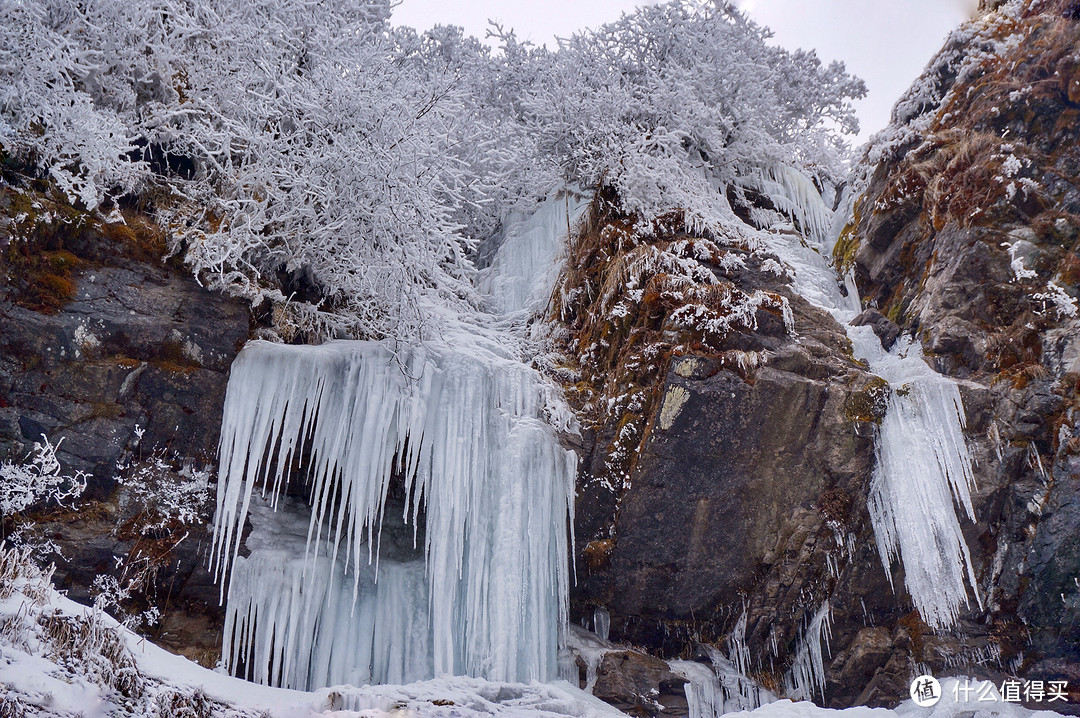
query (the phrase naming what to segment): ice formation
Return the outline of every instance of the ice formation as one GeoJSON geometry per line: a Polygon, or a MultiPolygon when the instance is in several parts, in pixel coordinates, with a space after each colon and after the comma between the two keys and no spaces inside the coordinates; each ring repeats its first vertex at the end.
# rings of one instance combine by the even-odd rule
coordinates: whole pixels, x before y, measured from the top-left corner
{"type": "Polygon", "coordinates": [[[732,712],[740,708],[728,709],[725,703],[724,690],[717,675],[707,665],[692,661],[675,660],[668,662],[672,672],[688,681],[684,686],[688,709],[688,718],[716,718],[727,712],[732,712]]]}
{"type": "Polygon", "coordinates": [[[610,629],[610,615],[608,611],[602,607],[597,606],[594,610],[593,620],[595,633],[603,640],[608,641],[610,629]]]}
{"type": "Polygon", "coordinates": [[[565,238],[587,204],[585,196],[569,191],[542,204],[538,210],[530,214],[516,213],[505,222],[499,249],[490,266],[480,273],[479,289],[488,296],[492,310],[498,313],[511,315],[523,312],[534,315],[542,311],[547,303],[565,255],[565,238]]]}
{"type": "Polygon", "coordinates": [[[905,585],[924,621],[932,627],[946,627],[955,623],[961,605],[968,603],[968,585],[981,606],[973,567],[953,502],[960,507],[972,522],[975,518],[970,493],[974,478],[963,432],[965,420],[961,396],[955,382],[934,372],[924,360],[918,343],[905,337],[899,340],[891,353],[867,351],[871,369],[889,382],[893,389],[877,440],[877,458],[868,499],[869,509],[881,559],[891,581],[890,562],[898,558],[904,567],[905,585]]]}
{"type": "MultiPolygon", "coordinates": [[[[688,707],[688,718],[716,718],[727,713],[752,710],[777,700],[776,695],[758,685],[717,649],[707,644],[699,644],[709,657],[709,662],[678,660],[666,661],[670,670],[685,680],[684,689],[688,707]]],[[[626,650],[621,647],[580,626],[570,625],[567,644],[584,663],[585,675],[584,691],[591,694],[597,684],[600,666],[606,654],[626,650]]],[[[576,684],[579,679],[579,670],[571,655],[562,678],[576,684]]]]}
{"type": "Polygon", "coordinates": [[[974,521],[970,492],[974,479],[964,436],[964,409],[959,391],[954,381],[935,372],[926,362],[917,341],[901,338],[887,353],[870,327],[852,327],[849,323],[861,309],[856,287],[850,272],[843,277],[845,292],[840,291],[835,272],[826,259],[832,248],[819,241],[817,233],[810,233],[809,241],[789,229],[767,231],[767,245],[794,273],[794,288],[811,303],[831,313],[846,328],[855,356],[868,362],[871,371],[888,381],[892,389],[887,411],[877,438],[876,461],[868,504],[878,548],[886,573],[891,577],[891,560],[898,559],[904,567],[905,587],[924,620],[933,627],[951,626],[968,599],[969,587],[976,601],[980,601],[969,553],[957,515],[957,507],[974,521]]]}
{"type": "Polygon", "coordinates": [[[715,648],[706,644],[702,644],[710,659],[710,664],[691,661],[673,660],[668,662],[672,671],[689,681],[684,687],[688,705],[689,718],[717,718],[724,714],[752,710],[776,701],[777,696],[746,676],[747,669],[741,669],[715,648]]]}
{"type": "Polygon", "coordinates": [[[467,318],[449,320],[440,341],[407,348],[374,341],[332,341],[320,346],[286,346],[260,341],[248,343],[233,364],[223,413],[214,566],[221,575],[231,567],[224,655],[228,668],[264,683],[308,690],[337,683],[403,682],[446,675],[470,675],[498,681],[548,680],[557,676],[559,640],[567,621],[568,564],[576,455],[560,446],[555,429],[570,429],[570,413],[542,377],[507,350],[514,342],[495,326],[510,313],[541,307],[539,274],[547,277],[570,220],[570,202],[555,198],[507,232],[508,254],[523,251],[519,244],[547,243],[535,256],[517,262],[499,253],[484,279],[502,313],[485,322],[467,318]],[[282,496],[305,494],[310,511],[281,506],[282,496]],[[240,557],[241,533],[249,516],[254,529],[246,544],[251,555],[240,557]]]}
{"type": "Polygon", "coordinates": [[[799,170],[786,164],[776,163],[768,167],[749,172],[742,180],[745,185],[752,188],[768,198],[770,203],[788,217],[796,221],[804,234],[810,242],[816,245],[824,244],[827,240],[833,222],[833,214],[825,204],[819,191],[812,180],[799,170]]]}
{"type": "Polygon", "coordinates": [[[792,664],[784,679],[785,694],[792,699],[811,700],[814,694],[824,697],[825,681],[825,655],[831,635],[831,618],[829,602],[826,600],[806,625],[798,643],[792,664]]]}

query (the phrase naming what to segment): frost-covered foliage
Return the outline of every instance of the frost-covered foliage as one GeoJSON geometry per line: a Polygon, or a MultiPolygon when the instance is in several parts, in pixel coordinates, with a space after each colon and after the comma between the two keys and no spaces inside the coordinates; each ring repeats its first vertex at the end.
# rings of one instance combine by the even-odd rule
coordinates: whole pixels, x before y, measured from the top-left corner
{"type": "Polygon", "coordinates": [[[1068,294],[1063,288],[1051,280],[1047,284],[1046,292],[1038,292],[1032,295],[1034,299],[1043,303],[1044,312],[1052,309],[1057,318],[1072,318],[1077,316],[1077,299],[1068,294]]]}
{"type": "MultiPolygon", "coordinates": [[[[257,301],[272,301],[278,335],[392,337],[431,335],[438,327],[431,305],[475,306],[472,283],[474,243],[493,234],[510,210],[525,209],[563,183],[614,188],[625,208],[649,220],[680,207],[689,225],[734,228],[728,192],[740,203],[748,192],[770,193],[797,173],[821,183],[836,178],[840,133],[855,129],[849,101],[863,86],[836,64],[825,66],[811,53],[790,53],[767,44],[768,33],[723,2],[674,2],[640,9],[612,24],[576,35],[553,50],[533,48],[500,29],[498,53],[451,27],[422,34],[390,25],[390,0],[315,5],[299,0],[268,4],[221,0],[200,3],[32,0],[0,5],[0,140],[5,154],[46,175],[87,208],[107,211],[117,197],[158,184],[154,206],[179,252],[204,281],[257,301]]],[[[817,220],[802,207],[779,206],[812,227],[817,220]]]]}
{"type": "Polygon", "coordinates": [[[209,479],[211,474],[208,469],[195,467],[189,460],[177,470],[161,450],[144,459],[129,458],[118,463],[117,483],[124,487],[120,509],[123,513],[131,517],[124,532],[146,535],[164,531],[181,529],[204,523],[208,516],[210,505],[209,479]]]}
{"type": "Polygon", "coordinates": [[[72,475],[64,475],[55,451],[62,444],[62,439],[54,445],[43,434],[41,442],[36,442],[30,454],[23,463],[18,464],[6,461],[0,464],[0,516],[7,517],[20,512],[36,504],[54,502],[61,505],[80,496],[85,489],[87,477],[84,472],[78,470],[72,475]]]}
{"type": "Polygon", "coordinates": [[[848,98],[863,94],[863,84],[847,75],[839,63],[824,67],[812,53],[791,53],[766,43],[770,33],[747,19],[727,3],[675,2],[641,8],[616,22],[576,35],[562,43],[557,53],[523,47],[511,36],[503,35],[508,86],[520,89],[514,108],[546,156],[557,158],[566,173],[586,186],[605,184],[619,195],[624,211],[641,216],[646,225],[664,213],[679,207],[690,229],[727,227],[739,236],[727,197],[728,188],[740,195],[743,185],[757,189],[763,178],[783,173],[782,167],[796,167],[829,180],[838,168],[836,126],[849,133],[857,128],[848,98]]]}

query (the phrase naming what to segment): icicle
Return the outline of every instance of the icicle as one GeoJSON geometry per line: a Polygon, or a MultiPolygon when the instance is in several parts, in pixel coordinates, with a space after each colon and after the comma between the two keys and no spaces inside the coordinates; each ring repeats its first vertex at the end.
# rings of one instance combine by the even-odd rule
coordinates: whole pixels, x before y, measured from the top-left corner
{"type": "Polygon", "coordinates": [[[734,665],[737,672],[742,675],[748,675],[750,668],[750,660],[749,649],[746,644],[745,637],[748,618],[745,607],[728,638],[729,653],[727,659],[734,665]]]}
{"type": "Polygon", "coordinates": [[[684,688],[687,699],[689,718],[715,718],[726,713],[753,710],[777,699],[774,694],[764,689],[743,673],[716,648],[703,643],[704,649],[710,657],[712,667],[698,662],[675,660],[667,662],[672,671],[688,681],[684,688]]]}
{"type": "Polygon", "coordinates": [[[962,400],[955,382],[934,372],[923,360],[918,343],[903,337],[890,355],[871,357],[871,368],[895,387],[878,438],[876,463],[868,503],[880,555],[887,574],[891,576],[890,563],[895,558],[903,563],[906,588],[925,623],[936,628],[954,624],[961,605],[967,604],[967,584],[981,607],[970,555],[952,503],[958,504],[972,521],[975,517],[969,490],[975,482],[963,433],[964,419],[962,400]]]}
{"type": "Polygon", "coordinates": [[[594,624],[594,631],[603,641],[607,641],[609,637],[610,625],[610,614],[605,608],[598,606],[594,608],[594,614],[593,618],[594,624]]]}
{"type": "Polygon", "coordinates": [[[924,360],[920,346],[909,338],[900,338],[888,353],[870,327],[849,326],[861,306],[851,270],[844,275],[848,297],[841,295],[834,272],[824,257],[791,232],[770,233],[769,248],[794,270],[794,287],[807,301],[829,312],[845,326],[856,357],[868,361],[871,371],[888,381],[893,391],[877,440],[875,467],[867,503],[881,558],[891,582],[890,562],[895,558],[903,563],[906,587],[924,620],[936,627],[951,625],[968,599],[967,585],[981,607],[969,551],[961,531],[954,502],[974,521],[970,492],[974,478],[964,436],[964,410],[959,390],[953,381],[936,373],[924,360]]]}
{"type": "Polygon", "coordinates": [[[797,645],[794,660],[784,680],[785,694],[793,699],[810,700],[815,693],[824,699],[825,681],[825,665],[823,647],[827,652],[831,633],[830,605],[827,599],[808,623],[797,645]]]}
{"type": "MultiPolygon", "coordinates": [[[[618,649],[612,644],[605,640],[601,640],[599,636],[581,627],[570,625],[566,637],[567,647],[579,656],[585,664],[586,672],[586,682],[582,689],[591,694],[596,683],[600,664],[607,653],[618,649]]],[[[571,682],[576,686],[578,681],[576,668],[575,677],[571,682]]]]}
{"type": "Polygon", "coordinates": [[[419,552],[405,560],[384,562],[376,582],[373,564],[362,563],[358,599],[354,603],[352,590],[340,588],[351,583],[346,562],[322,555],[308,556],[306,511],[287,498],[285,510],[274,510],[268,503],[255,497],[251,507],[253,530],[246,541],[251,556],[236,558],[231,574],[224,632],[228,649],[223,655],[227,669],[259,683],[290,686],[363,685],[370,683],[403,683],[432,677],[431,654],[427,615],[428,594],[423,557],[419,552]]]}
{"type": "MultiPolygon", "coordinates": [[[[572,489],[577,457],[560,447],[552,429],[539,418],[545,409],[540,377],[521,364],[489,355],[464,355],[418,350],[393,355],[385,345],[369,342],[332,342],[319,347],[292,347],[254,341],[243,350],[232,368],[223,425],[215,551],[222,572],[237,552],[239,535],[257,485],[275,500],[290,484],[289,468],[303,437],[310,447],[312,512],[301,556],[322,557],[307,569],[311,586],[347,584],[349,601],[368,591],[373,541],[381,525],[387,493],[399,462],[414,479],[408,501],[412,517],[425,511],[430,634],[434,675],[466,673],[501,680],[544,679],[556,673],[557,629],[565,620],[568,494],[572,489]]],[[[314,635],[296,627],[296,608],[263,637],[278,646],[286,639],[296,641],[299,654],[313,654],[321,637],[332,643],[351,639],[331,631],[314,635]]],[[[340,674],[337,662],[352,660],[332,647],[329,668],[283,675],[284,686],[316,688],[324,675],[340,674]]],[[[321,602],[340,600],[316,593],[321,587],[307,591],[301,603],[307,621],[321,602]]],[[[396,570],[385,560],[381,562],[379,582],[396,570]]],[[[375,666],[372,680],[382,680],[389,666],[375,666]]],[[[229,606],[240,597],[235,571],[229,606]]],[[[298,580],[302,565],[280,581],[298,580]]]]}
{"type": "Polygon", "coordinates": [[[773,163],[766,169],[755,169],[742,179],[743,183],[764,195],[779,210],[798,222],[808,241],[819,250],[825,248],[833,225],[833,213],[825,204],[817,188],[809,178],[796,168],[780,163],[773,163]]]}
{"type": "Polygon", "coordinates": [[[717,718],[726,712],[724,690],[716,674],[706,665],[690,661],[673,660],[668,662],[672,672],[685,679],[684,689],[688,706],[688,718],[717,718]]]}
{"type": "Polygon", "coordinates": [[[844,274],[844,279],[845,289],[847,293],[847,303],[849,308],[853,313],[857,314],[862,311],[861,301],[854,275],[854,268],[852,265],[844,274]]]}

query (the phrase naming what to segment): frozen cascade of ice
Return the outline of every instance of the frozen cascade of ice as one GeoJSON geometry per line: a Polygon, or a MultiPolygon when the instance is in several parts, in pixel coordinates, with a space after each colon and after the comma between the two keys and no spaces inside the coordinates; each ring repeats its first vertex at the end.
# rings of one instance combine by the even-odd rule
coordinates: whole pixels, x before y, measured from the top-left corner
{"type": "Polygon", "coordinates": [[[244,666],[242,677],[264,684],[301,685],[308,681],[328,685],[411,682],[432,677],[430,634],[426,629],[428,590],[422,553],[407,561],[387,561],[381,565],[376,583],[373,565],[363,561],[358,578],[359,593],[372,597],[353,606],[352,590],[338,590],[341,585],[352,586],[345,563],[322,554],[306,559],[308,521],[307,505],[290,498],[283,498],[276,509],[256,495],[250,508],[253,528],[245,543],[251,552],[248,557],[237,557],[232,569],[230,601],[227,606],[224,634],[241,636],[231,642],[231,652],[224,656],[227,667],[244,666]],[[314,636],[310,651],[297,650],[314,636]]]}
{"type": "Polygon", "coordinates": [[[975,518],[969,490],[975,481],[963,433],[964,414],[961,396],[955,382],[934,372],[925,362],[918,342],[902,337],[891,353],[869,359],[872,369],[894,388],[879,432],[876,463],[868,500],[870,514],[883,566],[891,579],[890,562],[899,558],[904,568],[905,585],[926,624],[942,628],[954,624],[961,606],[968,603],[968,586],[981,606],[970,556],[954,506],[954,500],[972,522],[975,518]]]}
{"type": "Polygon", "coordinates": [[[716,673],[704,664],[692,661],[673,660],[668,662],[672,672],[688,681],[684,686],[688,710],[688,718],[716,718],[726,713],[742,709],[726,706],[724,690],[716,673]]]}
{"type": "Polygon", "coordinates": [[[501,250],[484,278],[502,314],[470,325],[467,318],[448,322],[440,341],[406,348],[370,341],[332,341],[320,346],[287,346],[258,341],[247,344],[233,364],[223,412],[213,566],[221,576],[230,569],[224,656],[227,667],[264,683],[306,689],[341,683],[403,682],[445,675],[473,675],[497,681],[546,680],[557,676],[559,641],[567,623],[569,544],[577,456],[559,445],[556,430],[571,430],[572,417],[555,390],[508,349],[514,341],[496,326],[507,314],[542,308],[539,275],[549,276],[561,240],[583,203],[560,199],[547,201],[532,218],[517,220],[533,229],[507,231],[508,253],[501,250]],[[523,250],[521,237],[549,247],[519,262],[502,255],[523,250]],[[251,555],[239,556],[241,534],[249,516],[253,530],[245,543],[251,555]],[[286,497],[303,491],[310,508],[298,508],[286,497]],[[527,292],[515,288],[519,282],[532,282],[527,292]]]}
{"type": "Polygon", "coordinates": [[[543,311],[557,278],[566,245],[564,239],[587,204],[587,199],[572,192],[564,192],[560,198],[547,201],[536,211],[530,214],[515,213],[505,222],[500,247],[489,267],[481,271],[479,281],[480,291],[489,297],[493,311],[503,314],[515,314],[523,311],[533,315],[543,311]]]}
{"type": "MultiPolygon", "coordinates": [[[[896,558],[903,564],[906,588],[924,620],[934,628],[952,625],[970,593],[981,604],[968,549],[957,516],[957,505],[971,520],[975,520],[970,494],[974,479],[964,436],[964,408],[956,383],[934,371],[925,361],[918,341],[900,338],[889,353],[885,351],[870,327],[852,327],[849,323],[861,309],[854,281],[850,273],[843,277],[846,294],[839,289],[836,273],[826,258],[832,251],[813,231],[808,242],[787,227],[765,232],[767,247],[778,255],[793,274],[793,287],[809,302],[831,313],[847,331],[855,356],[868,362],[870,370],[887,381],[893,390],[878,435],[875,466],[868,505],[881,559],[891,581],[891,561],[896,558]]],[[[820,684],[812,649],[801,664],[794,666],[788,681],[808,693],[820,684]]]]}
{"type": "Polygon", "coordinates": [[[690,718],[716,718],[727,713],[752,710],[777,700],[777,696],[751,679],[717,649],[706,644],[701,644],[710,657],[711,667],[699,662],[674,660],[669,662],[672,671],[686,679],[688,683],[684,687],[687,698],[690,718]]]}

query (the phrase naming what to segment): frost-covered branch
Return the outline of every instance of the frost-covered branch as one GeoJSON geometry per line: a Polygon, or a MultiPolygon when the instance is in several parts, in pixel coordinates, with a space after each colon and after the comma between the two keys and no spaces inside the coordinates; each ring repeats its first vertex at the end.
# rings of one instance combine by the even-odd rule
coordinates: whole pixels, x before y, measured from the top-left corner
{"type": "Polygon", "coordinates": [[[24,463],[18,464],[6,461],[0,464],[0,516],[9,517],[37,504],[53,502],[63,506],[64,502],[77,498],[86,489],[87,477],[85,473],[77,470],[72,476],[63,473],[56,452],[63,440],[59,441],[54,445],[42,434],[42,442],[36,444],[24,463]]]}

